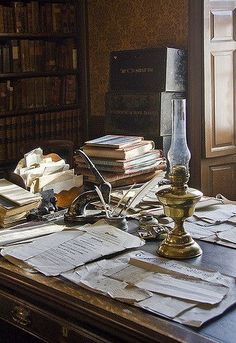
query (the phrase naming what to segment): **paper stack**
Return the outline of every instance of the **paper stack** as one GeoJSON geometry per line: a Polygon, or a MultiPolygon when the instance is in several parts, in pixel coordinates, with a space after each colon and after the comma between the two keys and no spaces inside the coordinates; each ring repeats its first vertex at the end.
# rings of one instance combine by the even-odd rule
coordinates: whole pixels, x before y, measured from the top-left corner
{"type": "MultiPolygon", "coordinates": [[[[157,171],[164,170],[166,169],[166,161],[162,154],[161,150],[155,148],[154,142],[150,140],[144,140],[144,137],[138,136],[107,135],[96,139],[85,142],[85,143],[82,149],[89,157],[96,167],[102,174],[106,180],[110,182],[114,186],[136,183],[142,183],[147,181],[154,177],[157,171]]],[[[75,165],[78,172],[84,175],[88,181],[97,183],[95,177],[88,168],[85,162],[78,154],[75,158],[75,165]]]]}
{"type": "Polygon", "coordinates": [[[0,179],[0,227],[8,227],[24,221],[28,212],[32,209],[38,207],[41,201],[41,196],[38,194],[33,194],[30,192],[4,179],[0,179]]]}
{"type": "Polygon", "coordinates": [[[24,159],[19,162],[14,172],[22,177],[24,181],[27,188],[33,193],[35,193],[50,189],[53,189],[55,194],[57,194],[64,190],[69,190],[74,187],[81,187],[83,184],[83,175],[74,175],[74,169],[68,169],[71,167],[67,163],[56,154],[51,154],[44,156],[41,148],[37,148],[24,155],[24,159]]]}

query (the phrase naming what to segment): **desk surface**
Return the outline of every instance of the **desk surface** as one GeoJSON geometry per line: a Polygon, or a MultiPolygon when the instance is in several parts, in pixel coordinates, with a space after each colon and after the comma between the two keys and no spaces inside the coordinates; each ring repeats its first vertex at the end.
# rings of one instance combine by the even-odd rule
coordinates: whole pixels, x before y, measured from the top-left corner
{"type": "MultiPolygon", "coordinates": [[[[230,309],[223,315],[213,320],[199,329],[193,329],[162,318],[139,309],[91,292],[69,282],[58,278],[46,277],[37,273],[30,273],[11,264],[1,257],[0,262],[0,318],[9,322],[50,342],[128,342],[198,342],[235,342],[236,332],[236,306],[230,309]]],[[[211,268],[232,276],[236,276],[236,250],[204,242],[199,242],[203,250],[203,255],[187,262],[211,268]]],[[[145,245],[145,250],[154,253],[158,243],[152,242],[145,245]]]]}

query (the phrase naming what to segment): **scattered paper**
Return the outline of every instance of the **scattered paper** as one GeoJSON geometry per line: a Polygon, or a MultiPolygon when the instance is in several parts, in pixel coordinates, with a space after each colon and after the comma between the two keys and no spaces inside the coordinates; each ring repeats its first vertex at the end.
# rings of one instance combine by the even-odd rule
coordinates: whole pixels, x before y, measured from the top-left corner
{"type": "Polygon", "coordinates": [[[219,205],[216,205],[209,207],[204,211],[203,209],[196,211],[195,211],[194,215],[198,218],[202,219],[210,223],[214,223],[226,221],[227,220],[233,216],[236,215],[236,206],[231,204],[223,204],[219,205]]]}
{"type": "Polygon", "coordinates": [[[0,232],[0,247],[2,247],[6,245],[9,245],[16,242],[19,243],[23,241],[50,234],[55,232],[62,231],[65,227],[64,225],[50,224],[37,224],[36,222],[36,224],[28,226],[26,225],[4,230],[0,232]]]}
{"type": "Polygon", "coordinates": [[[141,251],[134,251],[109,260],[101,260],[79,267],[75,270],[62,273],[61,276],[81,286],[109,296],[126,303],[131,303],[136,306],[157,314],[188,325],[198,327],[210,319],[222,313],[230,306],[236,302],[236,289],[235,278],[223,275],[216,271],[208,270],[182,262],[160,258],[154,255],[141,251]],[[164,280],[162,293],[158,293],[160,284],[164,280]],[[165,273],[154,272],[157,270],[165,271],[165,273]],[[164,288],[168,289],[169,296],[166,295],[167,291],[164,288]],[[180,296],[178,299],[176,293],[180,296]]]}
{"type": "Polygon", "coordinates": [[[172,276],[167,274],[156,273],[137,283],[136,286],[143,289],[160,294],[171,296],[182,299],[202,303],[212,304],[216,304],[220,302],[225,296],[228,292],[228,287],[216,284],[194,279],[195,280],[189,280],[184,277],[178,279],[176,276],[172,276]]]}
{"type": "Polygon", "coordinates": [[[236,228],[234,227],[226,231],[217,233],[217,237],[222,240],[227,241],[233,243],[235,243],[236,245],[236,228]]]}
{"type": "Polygon", "coordinates": [[[107,224],[106,222],[102,220],[93,225],[86,225],[77,229],[68,231],[64,231],[47,236],[29,244],[16,247],[6,248],[1,252],[4,257],[11,256],[25,262],[40,272],[48,276],[50,275],[54,276],[88,262],[109,254],[117,252],[130,248],[139,247],[145,243],[141,239],[107,224]]]}

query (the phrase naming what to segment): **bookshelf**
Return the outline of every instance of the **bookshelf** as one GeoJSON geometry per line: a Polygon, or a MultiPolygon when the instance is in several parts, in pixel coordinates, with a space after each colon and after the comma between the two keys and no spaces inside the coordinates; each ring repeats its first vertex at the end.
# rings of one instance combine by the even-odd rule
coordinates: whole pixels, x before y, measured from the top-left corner
{"type": "Polygon", "coordinates": [[[34,141],[62,139],[72,140],[75,147],[80,145],[87,137],[87,116],[88,100],[86,62],[86,0],[74,0],[70,1],[54,0],[43,0],[33,1],[26,0],[22,1],[0,1],[0,175],[16,163],[21,158],[20,151],[24,145],[34,141]]]}

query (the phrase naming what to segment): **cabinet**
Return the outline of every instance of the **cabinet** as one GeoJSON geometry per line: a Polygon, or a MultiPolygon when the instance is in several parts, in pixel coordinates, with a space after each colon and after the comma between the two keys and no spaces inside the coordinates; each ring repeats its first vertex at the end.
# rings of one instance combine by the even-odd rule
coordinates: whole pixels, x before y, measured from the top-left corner
{"type": "Polygon", "coordinates": [[[10,164],[16,162],[20,157],[20,149],[24,144],[34,140],[65,139],[73,140],[75,146],[79,146],[86,136],[86,104],[87,100],[85,63],[86,57],[86,4],[85,0],[63,1],[57,0],[49,1],[8,1],[0,2],[0,169],[2,170],[10,164]]]}

